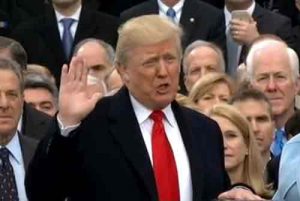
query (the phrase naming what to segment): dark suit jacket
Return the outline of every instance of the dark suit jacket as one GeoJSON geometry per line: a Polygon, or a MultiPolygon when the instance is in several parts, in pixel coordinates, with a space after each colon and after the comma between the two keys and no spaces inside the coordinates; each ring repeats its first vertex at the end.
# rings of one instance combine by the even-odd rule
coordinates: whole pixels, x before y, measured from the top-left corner
{"type": "Polygon", "coordinates": [[[273,157],[272,158],[267,164],[266,168],[267,174],[267,179],[268,183],[272,183],[273,185],[273,189],[276,190],[277,190],[278,186],[279,171],[279,167],[280,163],[281,153],[280,155],[273,157]]]}
{"type": "MultiPolygon", "coordinates": [[[[290,47],[295,48],[296,44],[292,32],[291,20],[284,16],[270,11],[261,7],[260,5],[256,4],[254,11],[252,16],[257,23],[257,28],[259,33],[262,34],[273,34],[278,36],[287,43],[290,47]]],[[[247,50],[247,48],[242,50],[241,57],[241,61],[244,61],[246,56],[247,50]]]]}
{"type": "MultiPolygon", "coordinates": [[[[218,9],[206,3],[204,3],[198,0],[185,0],[184,3],[180,20],[180,23],[184,31],[184,34],[182,40],[183,49],[184,48],[194,41],[199,39],[214,42],[222,48],[225,53],[226,49],[226,44],[225,27],[224,20],[225,22],[224,14],[218,9]]],[[[159,8],[158,4],[156,0],[149,0],[122,12],[121,15],[121,21],[125,21],[131,18],[143,15],[150,14],[159,14],[159,8]]],[[[180,82],[181,92],[184,93],[186,92],[184,82],[184,78],[183,71],[181,71],[180,78],[180,82]]]]}
{"type": "Polygon", "coordinates": [[[23,158],[25,167],[25,170],[27,170],[30,162],[33,157],[38,144],[37,140],[34,139],[20,134],[19,137],[20,144],[23,158]]]}
{"type": "MultiPolygon", "coordinates": [[[[13,31],[13,37],[23,45],[28,55],[28,63],[34,63],[41,64],[49,68],[49,69],[54,75],[59,86],[60,78],[61,68],[64,63],[68,63],[70,58],[65,58],[63,47],[60,37],[56,18],[54,10],[51,6],[47,6],[44,16],[35,19],[27,23],[22,24],[13,31]]],[[[83,39],[92,37],[104,40],[114,46],[116,44],[117,36],[117,29],[119,24],[117,19],[111,16],[91,10],[84,5],[82,8],[78,25],[73,44],[73,46],[83,39]]]]}
{"type": "Polygon", "coordinates": [[[35,139],[39,140],[45,136],[49,128],[51,121],[51,117],[44,113],[37,110],[31,106],[26,103],[24,103],[22,119],[22,127],[21,134],[35,139]]]}
{"type": "MultiPolygon", "coordinates": [[[[183,43],[183,47],[185,47],[195,40],[200,39],[214,42],[220,46],[224,49],[225,45],[225,27],[223,23],[224,19],[224,15],[221,11],[206,3],[204,3],[198,0],[185,0],[182,10],[180,21],[184,31],[183,43]]],[[[137,5],[121,13],[121,19],[123,22],[131,18],[143,15],[150,14],[159,14],[159,9],[157,1],[152,1],[150,0],[137,5]]]]}
{"type": "MultiPolygon", "coordinates": [[[[96,106],[92,113],[84,120],[79,128],[67,138],[61,136],[55,121],[52,129],[53,134],[48,136],[41,142],[30,166],[26,183],[26,187],[29,200],[33,201],[64,200],[64,197],[68,197],[72,200],[81,200],[97,201],[103,200],[118,201],[122,200],[139,201],[153,201],[158,200],[154,176],[149,156],[133,109],[130,101],[127,89],[122,88],[116,95],[102,99],[96,106]]],[[[173,102],[172,108],[179,127],[189,160],[191,171],[193,190],[193,201],[211,200],[230,186],[228,177],[225,171],[222,138],[219,128],[215,122],[192,110],[184,108],[173,102]]]]}

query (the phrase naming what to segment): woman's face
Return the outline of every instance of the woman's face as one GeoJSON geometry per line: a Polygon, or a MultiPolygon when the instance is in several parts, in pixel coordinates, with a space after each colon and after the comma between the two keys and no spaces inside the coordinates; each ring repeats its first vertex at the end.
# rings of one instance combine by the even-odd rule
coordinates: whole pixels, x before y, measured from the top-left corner
{"type": "Polygon", "coordinates": [[[217,83],[213,88],[201,97],[199,99],[196,104],[199,108],[204,114],[208,115],[213,106],[219,103],[227,103],[231,96],[231,92],[228,85],[226,83],[220,82],[222,83],[217,83]]]}
{"type": "Polygon", "coordinates": [[[225,163],[225,167],[227,171],[230,171],[238,169],[243,167],[244,162],[245,158],[248,154],[248,149],[244,139],[241,132],[232,122],[227,119],[223,117],[217,116],[216,115],[211,117],[213,119],[217,122],[221,129],[223,138],[224,145],[225,163]]]}

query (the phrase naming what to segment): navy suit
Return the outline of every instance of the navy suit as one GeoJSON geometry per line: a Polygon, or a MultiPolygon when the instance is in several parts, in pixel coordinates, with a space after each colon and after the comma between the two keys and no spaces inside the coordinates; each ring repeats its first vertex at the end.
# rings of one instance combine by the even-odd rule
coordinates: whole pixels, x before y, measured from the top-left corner
{"type": "MultiPolygon", "coordinates": [[[[53,121],[52,133],[40,143],[35,156],[30,166],[26,181],[27,192],[29,200],[34,201],[63,200],[67,197],[74,201],[81,200],[97,201],[103,200],[118,201],[122,200],[139,201],[154,201],[158,199],[154,175],[151,163],[129,96],[127,88],[122,88],[116,95],[102,99],[95,108],[74,132],[67,138],[61,136],[57,124],[53,121]]],[[[220,130],[216,123],[208,118],[194,111],[180,106],[174,101],[171,106],[178,124],[189,160],[191,171],[193,194],[193,200],[211,200],[230,187],[230,182],[225,170],[222,138],[220,130]]]]}

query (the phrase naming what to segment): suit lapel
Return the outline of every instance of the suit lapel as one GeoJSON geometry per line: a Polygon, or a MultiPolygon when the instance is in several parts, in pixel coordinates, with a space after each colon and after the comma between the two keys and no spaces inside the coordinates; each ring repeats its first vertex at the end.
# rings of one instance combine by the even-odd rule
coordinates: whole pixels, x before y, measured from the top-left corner
{"type": "MultiPolygon", "coordinates": [[[[42,30],[41,34],[46,44],[49,48],[57,61],[56,63],[66,63],[65,55],[63,49],[63,47],[59,32],[56,18],[55,13],[53,8],[49,6],[45,10],[46,14],[44,20],[45,18],[44,26],[46,27],[42,30]]],[[[62,68],[60,67],[62,66],[57,66],[58,69],[62,68]]],[[[57,69],[53,69],[51,70],[57,71],[57,69]]]]}
{"type": "Polygon", "coordinates": [[[36,141],[32,139],[27,137],[20,134],[17,135],[19,135],[19,139],[22,152],[23,159],[24,163],[25,171],[26,171],[31,160],[34,155],[37,144],[37,141],[36,141]]]}
{"type": "Polygon", "coordinates": [[[182,10],[181,18],[180,19],[180,23],[182,26],[184,30],[184,35],[183,42],[184,46],[188,45],[187,43],[189,40],[191,33],[193,33],[194,27],[195,29],[195,20],[200,20],[198,19],[197,18],[197,13],[198,11],[194,9],[198,7],[192,4],[194,4],[193,0],[185,0],[182,10]]]}
{"type": "Polygon", "coordinates": [[[188,157],[191,170],[191,174],[193,190],[193,199],[194,201],[201,200],[202,195],[203,181],[203,176],[200,163],[200,156],[195,150],[195,146],[193,145],[192,134],[189,128],[187,121],[183,112],[178,103],[174,101],[172,104],[172,109],[174,113],[177,123],[179,127],[180,131],[183,141],[188,157]]]}
{"type": "Polygon", "coordinates": [[[143,12],[145,15],[148,14],[159,14],[159,8],[158,4],[156,0],[151,0],[146,3],[148,4],[145,4],[143,12]]]}
{"type": "Polygon", "coordinates": [[[119,144],[125,155],[130,162],[140,178],[144,184],[149,194],[150,200],[157,200],[158,198],[156,190],[154,174],[152,168],[151,162],[143,139],[141,131],[132,106],[130,101],[129,96],[127,89],[123,88],[115,97],[110,109],[109,116],[110,122],[110,130],[112,134],[116,140],[119,144]]]}
{"type": "Polygon", "coordinates": [[[94,35],[95,30],[97,27],[96,28],[96,23],[94,23],[95,19],[93,17],[93,11],[92,11],[87,8],[88,7],[83,5],[82,8],[80,15],[80,16],[77,29],[75,35],[74,39],[73,46],[79,42],[83,39],[88,38],[94,35]]]}

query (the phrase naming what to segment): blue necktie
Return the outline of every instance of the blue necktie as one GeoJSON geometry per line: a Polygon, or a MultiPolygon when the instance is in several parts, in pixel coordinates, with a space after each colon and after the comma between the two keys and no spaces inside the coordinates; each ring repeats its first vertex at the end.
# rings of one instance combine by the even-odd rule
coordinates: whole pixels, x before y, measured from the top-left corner
{"type": "Polygon", "coordinates": [[[63,25],[63,32],[62,41],[65,54],[67,60],[70,56],[73,43],[73,37],[71,33],[70,28],[73,23],[76,20],[69,18],[65,18],[60,21],[63,25]]]}
{"type": "Polygon", "coordinates": [[[0,149],[0,196],[1,200],[6,201],[18,201],[18,195],[16,183],[14,173],[13,168],[9,160],[9,155],[10,153],[8,149],[4,147],[0,149]]]}
{"type": "Polygon", "coordinates": [[[284,138],[285,132],[283,130],[279,129],[277,131],[276,129],[275,136],[275,143],[273,151],[273,155],[275,156],[279,155],[282,151],[284,144],[283,140],[284,138]]]}
{"type": "Polygon", "coordinates": [[[170,20],[175,23],[176,12],[175,11],[171,6],[167,11],[166,15],[167,15],[170,20]]]}

